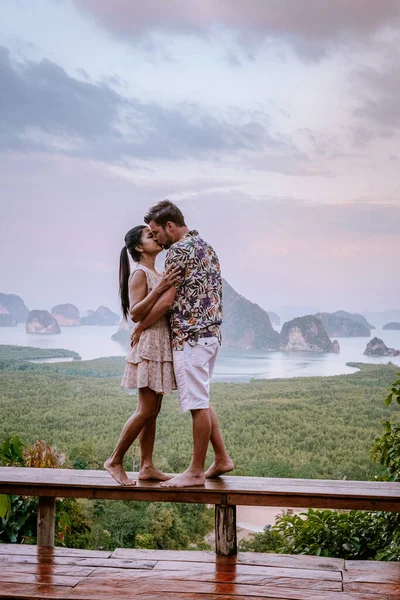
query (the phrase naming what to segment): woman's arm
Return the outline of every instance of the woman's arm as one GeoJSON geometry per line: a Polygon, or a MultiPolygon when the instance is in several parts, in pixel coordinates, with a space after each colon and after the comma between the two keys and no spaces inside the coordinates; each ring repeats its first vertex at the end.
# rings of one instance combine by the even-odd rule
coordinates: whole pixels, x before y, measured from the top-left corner
{"type": "Polygon", "coordinates": [[[149,327],[161,318],[168,310],[174,302],[176,294],[176,288],[172,285],[160,298],[155,304],[152,309],[148,314],[147,317],[136,326],[131,335],[131,346],[133,347],[139,340],[142,331],[149,327]]]}
{"type": "Polygon", "coordinates": [[[130,312],[130,316],[134,322],[142,321],[150,312],[157,301],[164,292],[176,283],[179,273],[179,268],[172,266],[166,270],[157,286],[149,293],[147,293],[147,282],[145,273],[140,269],[136,270],[131,280],[129,288],[130,312]]]}

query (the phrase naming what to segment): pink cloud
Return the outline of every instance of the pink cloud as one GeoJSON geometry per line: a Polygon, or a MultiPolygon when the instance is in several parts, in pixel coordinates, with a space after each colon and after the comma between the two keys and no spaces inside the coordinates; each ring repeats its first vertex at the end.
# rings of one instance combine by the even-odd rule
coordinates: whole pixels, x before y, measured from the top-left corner
{"type": "Polygon", "coordinates": [[[253,0],[226,0],[191,2],[184,0],[148,0],[144,3],[140,0],[73,0],[78,7],[96,17],[108,28],[121,35],[136,34],[154,28],[183,31],[188,30],[203,30],[213,26],[220,25],[242,32],[255,32],[265,36],[287,36],[298,38],[303,45],[313,41],[330,40],[341,37],[345,33],[350,31],[359,34],[368,34],[387,24],[393,25],[400,20],[400,7],[397,0],[379,0],[379,2],[369,2],[365,0],[337,0],[330,2],[324,2],[320,0],[253,0]]]}

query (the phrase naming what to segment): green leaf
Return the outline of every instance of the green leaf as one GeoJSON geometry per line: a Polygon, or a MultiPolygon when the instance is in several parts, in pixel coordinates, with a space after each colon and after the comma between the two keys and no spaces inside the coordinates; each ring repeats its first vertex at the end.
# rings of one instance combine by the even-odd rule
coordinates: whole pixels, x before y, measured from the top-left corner
{"type": "Polygon", "coordinates": [[[0,497],[0,517],[3,518],[7,519],[10,514],[11,510],[11,504],[9,496],[1,494],[0,497]]]}

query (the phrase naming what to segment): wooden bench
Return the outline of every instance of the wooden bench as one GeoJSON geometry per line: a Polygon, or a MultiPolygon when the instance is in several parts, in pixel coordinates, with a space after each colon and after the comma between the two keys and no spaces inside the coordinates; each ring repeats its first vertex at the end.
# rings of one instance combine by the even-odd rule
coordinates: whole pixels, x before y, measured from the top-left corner
{"type": "MultiPolygon", "coordinates": [[[[135,487],[121,487],[105,471],[89,470],[47,469],[0,467],[0,493],[39,497],[37,542],[39,546],[54,546],[55,500],[62,497],[97,499],[195,503],[215,505],[215,525],[216,553],[224,557],[237,554],[236,523],[236,505],[287,507],[375,510],[394,512],[400,512],[400,483],[365,481],[287,479],[225,476],[217,479],[207,481],[205,486],[179,489],[160,488],[156,482],[139,482],[135,487]]],[[[129,473],[130,478],[136,478],[137,474],[129,473]]]]}

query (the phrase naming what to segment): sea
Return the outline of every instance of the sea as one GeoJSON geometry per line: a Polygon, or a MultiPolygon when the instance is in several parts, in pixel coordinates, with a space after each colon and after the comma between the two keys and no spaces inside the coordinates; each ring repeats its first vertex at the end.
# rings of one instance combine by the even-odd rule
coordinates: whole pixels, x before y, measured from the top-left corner
{"type": "MultiPolygon", "coordinates": [[[[340,354],[331,354],[304,352],[293,352],[289,353],[244,349],[221,348],[217,360],[212,381],[238,382],[247,382],[253,379],[265,379],[338,375],[354,373],[358,369],[347,366],[347,362],[357,362],[383,364],[390,362],[400,366],[400,357],[366,357],[363,353],[370,338],[339,338],[340,354]]],[[[20,324],[16,327],[0,328],[0,344],[6,344],[48,348],[61,348],[75,351],[85,360],[113,356],[124,356],[126,352],[121,344],[111,339],[117,328],[113,326],[92,326],[66,327],[61,329],[61,334],[54,335],[46,334],[26,334],[24,324],[20,324]]],[[[383,340],[388,347],[400,349],[400,331],[390,331],[375,328],[371,334],[383,340]]]]}

